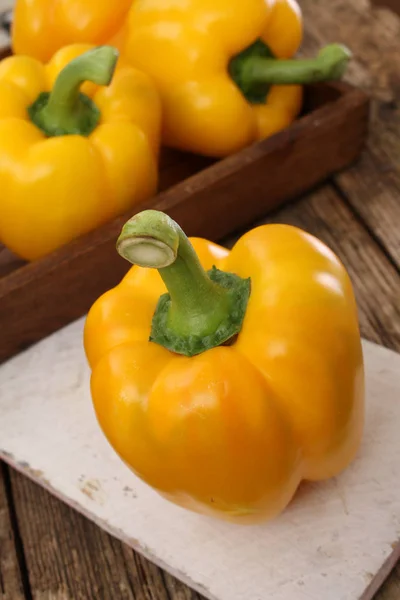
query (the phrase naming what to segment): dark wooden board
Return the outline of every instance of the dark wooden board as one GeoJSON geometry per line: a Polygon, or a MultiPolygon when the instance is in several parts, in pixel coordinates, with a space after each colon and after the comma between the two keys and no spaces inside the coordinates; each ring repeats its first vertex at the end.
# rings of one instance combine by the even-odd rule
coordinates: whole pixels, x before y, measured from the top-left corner
{"type": "MultiPolygon", "coordinates": [[[[215,162],[197,156],[174,153],[165,154],[161,168],[161,192],[139,208],[154,208],[168,212],[189,234],[217,240],[245,226],[280,205],[294,198],[355,161],[363,148],[368,128],[369,104],[367,95],[345,84],[323,84],[307,88],[304,115],[284,131],[269,139],[256,144],[229,158],[215,162]]],[[[128,264],[119,257],[115,250],[115,242],[123,224],[132,214],[117,219],[97,230],[72,242],[48,256],[31,264],[23,264],[5,250],[0,253],[0,321],[2,325],[0,348],[0,361],[6,359],[86,313],[96,298],[117,283],[128,268],[128,264]]]]}
{"type": "MultiPolygon", "coordinates": [[[[307,32],[303,50],[306,55],[311,54],[323,45],[333,41],[339,41],[349,46],[354,55],[346,76],[357,87],[364,90],[371,99],[371,113],[370,130],[365,151],[356,165],[335,177],[335,181],[341,193],[347,197],[353,208],[374,234],[387,255],[400,267],[400,111],[400,17],[392,12],[375,7],[364,0],[353,0],[349,2],[341,0],[330,0],[328,9],[326,0],[301,0],[307,32]]],[[[393,4],[400,8],[400,0],[392,0],[393,4]]]]}
{"type": "Polygon", "coordinates": [[[17,558],[17,542],[14,533],[12,522],[15,521],[15,515],[11,513],[13,506],[11,495],[11,489],[8,471],[5,466],[0,463],[0,600],[23,600],[25,596],[22,576],[20,572],[20,567],[17,558]]]}
{"type": "MultiPolygon", "coordinates": [[[[400,0],[372,0],[372,4],[373,4],[378,7],[384,7],[390,9],[400,15],[400,0]]],[[[399,592],[399,598],[400,596],[400,590],[399,592]]]]}
{"type": "Polygon", "coordinates": [[[28,480],[12,472],[12,487],[16,504],[22,508],[18,513],[20,532],[26,547],[26,562],[34,599],[91,600],[180,600],[196,600],[200,597],[188,588],[111,536],[36,485],[32,487],[28,480]],[[169,597],[168,586],[174,591],[174,595],[169,597]]]}

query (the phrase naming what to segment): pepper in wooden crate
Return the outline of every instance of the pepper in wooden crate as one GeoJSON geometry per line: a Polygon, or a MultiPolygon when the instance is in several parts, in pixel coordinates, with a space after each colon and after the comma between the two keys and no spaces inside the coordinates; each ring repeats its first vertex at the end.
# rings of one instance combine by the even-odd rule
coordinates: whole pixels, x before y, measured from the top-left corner
{"type": "Polygon", "coordinates": [[[333,253],[317,239],[296,228],[284,225],[266,225],[253,229],[238,241],[231,252],[204,239],[188,239],[178,225],[162,212],[146,210],[129,220],[117,243],[120,254],[135,265],[118,286],[100,297],[87,315],[84,344],[92,371],[91,390],[98,421],[110,444],[135,473],[171,501],[190,509],[239,522],[255,521],[274,517],[287,506],[302,479],[323,480],[339,474],[353,460],[362,436],[364,407],[363,362],[355,301],[348,273],[333,253]]]}
{"type": "Polygon", "coordinates": [[[102,2],[39,0],[18,0],[13,33],[14,50],[40,56],[49,56],[63,39],[103,40],[111,36],[131,64],[148,73],[157,84],[162,97],[164,113],[163,140],[165,145],[213,157],[224,157],[284,129],[294,121],[302,107],[302,84],[337,79],[342,76],[350,55],[347,49],[339,45],[331,45],[322,50],[315,60],[289,60],[297,51],[302,40],[302,20],[300,8],[295,0],[184,0],[141,0],[121,2],[118,7],[102,2]]]}
{"type": "Polygon", "coordinates": [[[131,208],[153,194],[157,188],[161,108],[159,96],[149,77],[130,66],[118,65],[113,76],[118,56],[117,50],[111,46],[95,47],[79,44],[59,49],[47,66],[28,56],[12,56],[0,62],[0,241],[15,253],[26,260],[37,259],[131,208]]]}
{"type": "Polygon", "coordinates": [[[12,39],[12,47],[15,54],[26,54],[44,62],[49,61],[55,52],[64,46],[76,43],[90,43],[96,45],[110,44],[122,51],[123,34],[126,28],[127,15],[133,0],[118,0],[114,2],[107,0],[16,0],[11,31],[12,39]]]}

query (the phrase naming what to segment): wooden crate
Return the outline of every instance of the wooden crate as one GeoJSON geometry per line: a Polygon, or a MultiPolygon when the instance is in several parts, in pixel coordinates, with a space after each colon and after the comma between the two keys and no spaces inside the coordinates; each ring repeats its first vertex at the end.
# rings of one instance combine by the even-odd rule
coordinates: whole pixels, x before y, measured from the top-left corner
{"type": "MultiPolygon", "coordinates": [[[[355,161],[361,152],[367,134],[369,107],[368,99],[362,92],[342,83],[307,86],[303,115],[286,130],[266,140],[255,144],[224,160],[216,161],[193,155],[169,151],[162,154],[160,192],[136,210],[151,208],[165,211],[181,225],[188,235],[205,237],[216,240],[247,226],[273,209],[299,195],[355,161]]],[[[12,255],[4,248],[0,248],[0,321],[2,329],[0,348],[0,362],[85,314],[98,296],[118,283],[130,265],[116,253],[115,243],[123,224],[133,214],[129,213],[61,248],[43,259],[27,264],[12,255]]]]}

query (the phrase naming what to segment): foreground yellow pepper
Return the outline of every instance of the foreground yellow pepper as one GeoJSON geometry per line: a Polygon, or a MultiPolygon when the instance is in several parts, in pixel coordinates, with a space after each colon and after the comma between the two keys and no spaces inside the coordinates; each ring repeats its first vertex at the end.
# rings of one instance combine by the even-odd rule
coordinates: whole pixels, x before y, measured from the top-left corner
{"type": "Polygon", "coordinates": [[[27,56],[11,56],[0,63],[0,241],[18,255],[27,260],[37,259],[116,216],[128,210],[154,193],[157,185],[157,169],[160,132],[161,108],[158,93],[148,76],[129,66],[118,66],[113,77],[118,54],[113,47],[94,48],[87,45],[73,45],[60,50],[47,65],[27,56]]]}
{"type": "Polygon", "coordinates": [[[13,37],[15,50],[46,56],[55,49],[58,39],[83,37],[100,39],[112,35],[128,62],[150,75],[156,83],[162,96],[164,113],[163,140],[167,146],[215,157],[230,155],[257,140],[266,138],[288,126],[298,115],[302,106],[302,84],[342,77],[350,52],[338,45],[327,46],[315,60],[287,60],[296,53],[302,40],[302,21],[300,9],[296,0],[148,0],[135,0],[128,9],[129,2],[122,2],[117,14],[109,19],[111,8],[106,2],[88,2],[74,0],[71,8],[70,1],[18,0],[13,37]]]}
{"type": "Polygon", "coordinates": [[[145,211],[132,218],[125,226],[118,242],[119,253],[135,265],[119,285],[99,298],[90,311],[85,325],[85,348],[92,370],[91,391],[97,418],[111,445],[131,469],[168,499],[190,509],[239,522],[258,521],[276,516],[287,506],[302,479],[323,480],[337,475],[352,461],[359,446],[363,427],[364,401],[363,363],[356,307],[349,275],[334,254],[318,240],[293,226],[267,225],[254,229],[242,237],[230,252],[204,239],[188,239],[174,221],[158,211],[145,211]]]}

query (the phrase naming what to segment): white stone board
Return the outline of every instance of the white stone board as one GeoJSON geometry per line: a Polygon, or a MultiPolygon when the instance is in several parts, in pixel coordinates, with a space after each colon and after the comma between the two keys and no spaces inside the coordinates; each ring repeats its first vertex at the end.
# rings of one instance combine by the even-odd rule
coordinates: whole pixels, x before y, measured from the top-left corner
{"type": "Polygon", "coordinates": [[[367,382],[367,414],[365,436],[359,456],[349,469],[339,477],[324,484],[303,484],[288,510],[273,522],[258,526],[237,526],[189,513],[167,502],[135,477],[117,457],[102,435],[95,418],[89,394],[89,373],[82,347],[83,320],[79,320],[2,365],[0,369],[0,456],[14,466],[108,531],[212,600],[370,600],[400,555],[400,355],[370,343],[364,342],[367,382]]]}

